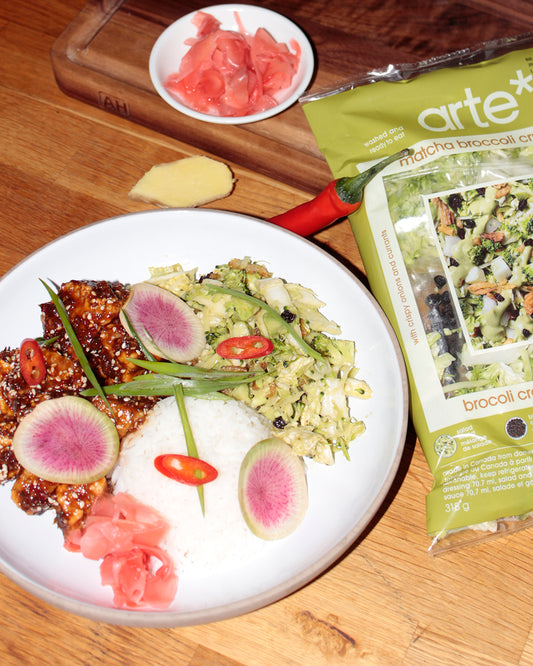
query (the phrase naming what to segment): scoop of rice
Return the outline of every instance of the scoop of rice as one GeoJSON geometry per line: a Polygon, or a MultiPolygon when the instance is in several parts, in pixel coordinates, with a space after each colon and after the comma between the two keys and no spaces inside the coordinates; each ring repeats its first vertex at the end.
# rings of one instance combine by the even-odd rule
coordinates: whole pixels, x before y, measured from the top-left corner
{"type": "Polygon", "coordinates": [[[168,453],[188,454],[180,416],[174,397],[158,402],[142,426],[123,441],[120,457],[112,476],[114,491],[127,493],[160,512],[172,526],[163,545],[175,562],[178,573],[198,571],[223,567],[225,563],[242,561],[265,547],[265,542],[251,533],[241,514],[238,498],[238,480],[241,463],[246,453],[255,443],[272,435],[271,423],[248,406],[233,400],[211,400],[192,398],[185,399],[187,413],[200,457],[218,470],[218,478],[204,486],[205,500],[205,517],[202,513],[197,489],[167,478],[155,469],[154,460],[157,455],[168,453]]]}

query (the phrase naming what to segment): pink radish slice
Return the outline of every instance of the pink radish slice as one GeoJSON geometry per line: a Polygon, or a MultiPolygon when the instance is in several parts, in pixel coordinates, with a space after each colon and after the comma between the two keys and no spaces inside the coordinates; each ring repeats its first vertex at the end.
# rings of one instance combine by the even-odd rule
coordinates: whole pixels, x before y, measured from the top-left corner
{"type": "Polygon", "coordinates": [[[290,446],[276,438],[269,438],[258,443],[249,450],[242,462],[239,480],[239,500],[243,516],[251,531],[257,536],[266,540],[272,540],[284,538],[293,532],[304,518],[308,504],[308,494],[304,463],[300,457],[296,455],[290,446]]]}
{"type": "Polygon", "coordinates": [[[119,450],[119,437],[112,420],[87,400],[74,396],[65,396],[39,403],[31,412],[22,419],[13,437],[13,451],[18,461],[25,469],[39,477],[52,482],[70,484],[80,484],[91,483],[105,476],[115,464],[119,450]]]}
{"type": "Polygon", "coordinates": [[[149,352],[154,355],[178,362],[185,362],[198,358],[205,346],[205,335],[201,321],[190,306],[170,291],[149,283],[139,283],[134,285],[120,315],[123,326],[132,334],[131,328],[149,352]]]}

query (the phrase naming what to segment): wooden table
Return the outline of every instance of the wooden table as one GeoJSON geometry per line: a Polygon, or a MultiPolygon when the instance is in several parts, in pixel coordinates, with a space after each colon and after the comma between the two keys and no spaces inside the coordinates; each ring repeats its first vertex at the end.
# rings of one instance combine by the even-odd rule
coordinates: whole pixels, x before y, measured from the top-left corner
{"type": "MultiPolygon", "coordinates": [[[[302,590],[260,611],[210,625],[171,629],[139,629],[101,624],[60,611],[30,596],[5,577],[0,577],[0,661],[4,664],[205,664],[228,665],[317,664],[533,664],[533,603],[529,587],[533,583],[531,531],[435,558],[427,553],[424,500],[432,481],[414,433],[409,431],[402,465],[387,500],[366,532],[338,563],[302,590]]],[[[130,187],[150,165],[202,152],[191,137],[189,145],[61,93],[54,80],[49,55],[52,44],[84,7],[84,0],[21,0],[0,6],[0,132],[1,136],[0,275],[50,239],[103,218],[149,208],[126,198],[130,187]]],[[[457,1],[329,0],[321,47],[335,27],[351,25],[355,50],[364,66],[419,59],[478,42],[484,38],[516,34],[533,27],[533,6],[525,0],[471,0],[457,1]]],[[[238,183],[232,196],[212,206],[266,218],[307,199],[310,193],[231,162],[238,183]]],[[[348,223],[343,221],[318,234],[314,240],[361,276],[362,266],[348,223]]],[[[316,29],[326,5],[317,0],[264,3],[297,18],[303,27],[316,29]]],[[[325,64],[329,77],[337,66],[342,79],[350,73],[342,69],[343,53],[334,51],[325,64]]],[[[170,17],[173,4],[165,3],[170,17]]]]}

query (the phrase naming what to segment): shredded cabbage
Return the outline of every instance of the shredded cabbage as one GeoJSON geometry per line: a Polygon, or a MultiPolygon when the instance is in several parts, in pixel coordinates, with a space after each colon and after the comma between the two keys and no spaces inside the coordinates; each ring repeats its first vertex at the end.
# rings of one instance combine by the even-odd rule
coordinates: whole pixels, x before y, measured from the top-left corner
{"type": "Polygon", "coordinates": [[[209,275],[199,280],[196,270],[187,271],[178,265],[150,269],[150,281],[175,293],[193,307],[202,320],[208,344],[196,364],[207,369],[238,368],[267,371],[259,380],[225,391],[228,395],[242,401],[267,417],[278,431],[277,436],[292,446],[297,453],[328,465],[333,464],[336,452],[341,450],[348,459],[350,443],[364,432],[365,424],[350,415],[349,397],[368,399],[372,391],[365,381],[357,376],[358,370],[354,364],[356,348],[353,341],[330,337],[341,333],[340,327],[319,312],[324,305],[310,289],[272,276],[264,266],[245,257],[218,266],[209,275]],[[258,334],[270,338],[275,346],[270,356],[246,360],[221,358],[216,352],[217,345],[223,340],[232,337],[258,334]],[[222,293],[210,293],[203,280],[250,295],[266,303],[279,313],[310,346],[322,357],[321,361],[306,354],[280,324],[265,310],[245,300],[222,293]]]}

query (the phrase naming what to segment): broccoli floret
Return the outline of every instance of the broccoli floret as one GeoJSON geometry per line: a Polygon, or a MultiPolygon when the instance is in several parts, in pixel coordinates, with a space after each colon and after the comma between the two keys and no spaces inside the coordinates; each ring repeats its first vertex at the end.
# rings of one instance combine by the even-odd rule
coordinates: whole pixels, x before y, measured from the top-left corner
{"type": "Polygon", "coordinates": [[[498,252],[502,250],[504,246],[501,241],[495,241],[489,238],[483,238],[481,241],[481,245],[487,253],[494,253],[498,252]]]}
{"type": "Polygon", "coordinates": [[[355,350],[354,343],[350,341],[329,338],[321,333],[314,335],[312,342],[312,346],[323,356],[329,359],[335,364],[349,364],[353,363],[355,350]]]}
{"type": "Polygon", "coordinates": [[[228,332],[225,326],[217,326],[211,330],[206,332],[206,339],[207,343],[213,347],[216,347],[218,343],[222,338],[227,337],[228,332]]]}
{"type": "Polygon", "coordinates": [[[226,287],[239,291],[243,291],[247,292],[246,279],[246,274],[244,270],[236,269],[228,270],[224,275],[223,280],[226,287]]]}
{"type": "Polygon", "coordinates": [[[512,268],[514,263],[516,259],[516,255],[514,253],[511,248],[505,248],[501,254],[502,257],[509,267],[512,268]]]}
{"type": "Polygon", "coordinates": [[[486,254],[486,249],[481,245],[474,245],[468,250],[468,254],[471,260],[474,265],[480,265],[484,262],[486,254]]]}
{"type": "Polygon", "coordinates": [[[533,236],[533,216],[530,216],[524,223],[524,228],[527,235],[529,237],[533,236]]]}
{"type": "Polygon", "coordinates": [[[313,336],[312,345],[314,349],[324,356],[327,356],[329,353],[331,341],[328,337],[319,333],[313,336]]]}
{"type": "Polygon", "coordinates": [[[522,268],[522,274],[524,282],[528,284],[533,284],[533,266],[532,264],[528,264],[522,268]]]}

